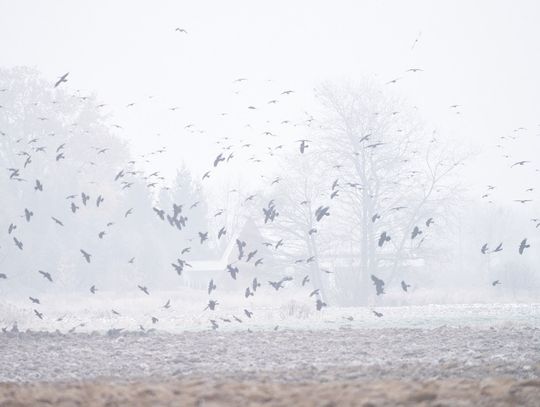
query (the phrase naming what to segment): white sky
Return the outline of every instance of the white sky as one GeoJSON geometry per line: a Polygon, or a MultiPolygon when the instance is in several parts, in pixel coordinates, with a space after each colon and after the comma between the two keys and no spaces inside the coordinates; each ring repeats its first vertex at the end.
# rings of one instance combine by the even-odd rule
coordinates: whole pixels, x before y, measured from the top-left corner
{"type": "Polygon", "coordinates": [[[122,125],[134,151],[139,153],[167,145],[170,151],[158,165],[170,172],[183,159],[198,173],[202,173],[219,150],[214,141],[222,135],[254,141],[264,129],[294,133],[295,129],[281,129],[278,124],[283,119],[298,121],[306,118],[304,111],[313,105],[312,91],[321,81],[330,79],[371,77],[382,84],[396,77],[404,77],[392,89],[419,108],[420,116],[441,134],[485,147],[489,160],[479,161],[475,173],[499,178],[508,172],[505,161],[494,161],[493,146],[505,135],[522,126],[528,128],[514,158],[539,161],[540,151],[529,148],[540,133],[540,2],[536,1],[295,1],[59,1],[0,0],[0,64],[4,66],[29,65],[37,67],[53,82],[61,74],[70,71],[68,86],[84,93],[95,92],[115,116],[113,121],[122,125]],[[194,135],[183,129],[190,122],[207,133],[194,135]],[[448,107],[453,104],[463,105],[458,116],[448,107]],[[422,68],[424,72],[405,74],[405,70],[412,67],[422,68]],[[272,98],[281,99],[275,109],[266,104],[272,98]],[[249,80],[237,86],[231,81],[243,76],[249,80]],[[279,94],[287,88],[296,92],[286,98],[279,94]],[[187,35],[175,31],[176,27],[186,28],[187,35]],[[248,105],[258,106],[258,111],[248,111],[248,105]],[[179,110],[172,112],[166,109],[179,105],[179,110]],[[124,107],[131,102],[137,103],[132,109],[124,107]],[[419,42],[411,49],[420,32],[419,42]]]}

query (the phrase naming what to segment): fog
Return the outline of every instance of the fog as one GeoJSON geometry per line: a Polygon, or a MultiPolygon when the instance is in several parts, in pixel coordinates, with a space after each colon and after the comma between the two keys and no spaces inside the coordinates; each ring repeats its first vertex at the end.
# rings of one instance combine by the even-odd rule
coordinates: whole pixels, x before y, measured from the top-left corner
{"type": "Polygon", "coordinates": [[[540,78],[540,58],[537,52],[539,5],[533,1],[433,2],[429,1],[165,2],[0,1],[0,324],[6,332],[21,329],[52,331],[160,332],[313,329],[323,331],[328,327],[382,328],[472,326],[513,323],[537,326],[540,295],[540,78]]]}

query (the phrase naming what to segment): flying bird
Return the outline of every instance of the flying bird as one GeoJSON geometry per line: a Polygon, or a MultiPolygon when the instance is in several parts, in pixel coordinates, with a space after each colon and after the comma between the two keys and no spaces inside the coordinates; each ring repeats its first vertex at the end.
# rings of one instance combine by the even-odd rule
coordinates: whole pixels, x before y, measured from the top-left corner
{"type": "Polygon", "coordinates": [[[58,87],[61,83],[67,82],[67,77],[69,74],[69,72],[66,73],[60,77],[54,85],[54,88],[58,87]]]}

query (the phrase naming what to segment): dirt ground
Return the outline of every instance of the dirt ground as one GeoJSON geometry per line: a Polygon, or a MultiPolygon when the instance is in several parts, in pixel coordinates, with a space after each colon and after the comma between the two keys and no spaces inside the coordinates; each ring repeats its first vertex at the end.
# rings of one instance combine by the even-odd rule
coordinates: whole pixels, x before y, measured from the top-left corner
{"type": "Polygon", "coordinates": [[[479,380],[463,379],[453,379],[425,381],[384,380],[370,381],[362,380],[344,381],[288,383],[268,381],[216,381],[204,379],[174,380],[158,383],[143,381],[128,383],[109,383],[102,381],[71,383],[0,384],[0,407],[36,406],[167,406],[354,406],[490,406],[540,406],[540,380],[516,380],[505,378],[479,380]]]}
{"type": "Polygon", "coordinates": [[[0,334],[0,407],[33,406],[338,406],[540,406],[540,328],[510,326],[495,328],[379,329],[344,329],[319,331],[215,332],[210,331],[175,334],[160,332],[146,334],[130,332],[75,334],[20,332],[0,334]]]}

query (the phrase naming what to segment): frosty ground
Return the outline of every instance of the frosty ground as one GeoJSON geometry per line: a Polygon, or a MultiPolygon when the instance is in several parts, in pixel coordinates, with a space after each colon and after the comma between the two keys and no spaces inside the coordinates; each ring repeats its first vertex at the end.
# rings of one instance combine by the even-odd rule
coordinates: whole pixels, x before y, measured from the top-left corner
{"type": "Polygon", "coordinates": [[[142,332],[137,326],[143,321],[130,314],[114,319],[95,309],[86,309],[86,315],[75,309],[54,327],[59,332],[45,332],[47,323],[36,318],[25,320],[23,312],[18,321],[18,332],[1,333],[0,375],[0,405],[37,405],[41,404],[90,405],[183,405],[299,405],[303,402],[307,405],[370,405],[415,405],[421,402],[430,405],[535,405],[540,398],[540,305],[495,304],[400,307],[377,308],[385,317],[376,318],[369,308],[328,308],[323,313],[311,312],[295,303],[273,309],[265,307],[256,311],[252,322],[243,316],[241,324],[219,320],[235,311],[230,309],[218,318],[220,328],[212,331],[206,323],[206,315],[183,317],[179,314],[162,315],[154,330],[142,332]],[[68,328],[81,325],[74,315],[84,315],[84,325],[67,334],[68,328]],[[112,327],[125,329],[111,331],[112,327]]]}

